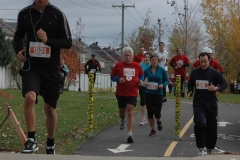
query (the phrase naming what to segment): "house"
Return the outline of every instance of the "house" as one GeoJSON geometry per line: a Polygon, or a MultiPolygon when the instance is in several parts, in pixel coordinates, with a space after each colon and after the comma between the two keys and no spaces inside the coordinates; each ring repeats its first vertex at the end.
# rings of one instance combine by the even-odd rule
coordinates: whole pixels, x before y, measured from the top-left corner
{"type": "MultiPolygon", "coordinates": [[[[0,20],[0,27],[1,27],[3,32],[6,33],[6,39],[11,38],[9,39],[13,39],[15,31],[15,27],[13,26],[12,26],[6,22],[4,22],[1,18],[0,20]]],[[[14,23],[11,24],[14,25],[14,23]]]]}
{"type": "MultiPolygon", "coordinates": [[[[102,70],[102,73],[110,74],[111,72],[112,67],[116,64],[115,63],[119,62],[119,59],[115,58],[118,56],[116,55],[111,52],[110,53],[108,48],[108,50],[105,50],[98,46],[98,42],[96,42],[94,43],[89,46],[91,49],[91,50],[95,52],[107,62],[105,62],[105,66],[102,70]]],[[[98,55],[97,57],[98,60],[98,55]]]]}
{"type": "Polygon", "coordinates": [[[80,57],[82,66],[81,70],[83,73],[84,69],[84,66],[86,62],[90,59],[91,59],[91,55],[94,54],[96,55],[96,59],[98,60],[101,65],[102,69],[103,72],[101,73],[106,73],[104,72],[105,64],[107,61],[103,58],[96,52],[93,50],[87,45],[84,42],[80,41],[79,43],[79,40],[73,39],[73,48],[77,51],[81,51],[80,57]]]}
{"type": "Polygon", "coordinates": [[[111,56],[118,62],[122,61],[122,56],[116,51],[119,49],[111,49],[110,47],[106,48],[106,47],[102,49],[109,54],[111,56]]]}

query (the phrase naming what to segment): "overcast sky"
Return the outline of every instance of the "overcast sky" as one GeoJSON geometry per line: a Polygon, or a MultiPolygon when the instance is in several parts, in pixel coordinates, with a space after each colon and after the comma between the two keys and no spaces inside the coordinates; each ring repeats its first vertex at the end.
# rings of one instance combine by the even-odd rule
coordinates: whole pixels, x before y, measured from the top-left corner
{"type": "MultiPolygon", "coordinates": [[[[114,8],[113,9],[112,5],[128,5],[132,6],[134,3],[135,8],[131,7],[125,8],[125,17],[124,21],[125,31],[125,38],[140,26],[143,26],[144,19],[148,10],[151,10],[150,16],[151,24],[157,25],[158,18],[162,19],[166,17],[166,22],[171,25],[175,22],[172,14],[174,10],[166,0],[49,0],[51,4],[55,5],[62,10],[65,14],[68,20],[71,30],[75,30],[76,26],[76,22],[80,17],[85,25],[83,35],[83,36],[87,38],[82,38],[86,44],[91,44],[98,41],[99,46],[105,47],[117,39],[118,39],[118,43],[121,43],[122,9],[118,7],[114,8]]],[[[16,22],[17,16],[20,9],[29,5],[31,0],[0,0],[0,17],[5,21],[11,21],[16,22]]],[[[182,10],[184,4],[183,0],[175,0],[181,10],[182,10]]],[[[201,0],[189,0],[189,5],[196,2],[201,0]]],[[[163,36],[165,42],[167,41],[167,37],[165,33],[163,36]]],[[[173,0],[168,0],[170,2],[173,0]]]]}

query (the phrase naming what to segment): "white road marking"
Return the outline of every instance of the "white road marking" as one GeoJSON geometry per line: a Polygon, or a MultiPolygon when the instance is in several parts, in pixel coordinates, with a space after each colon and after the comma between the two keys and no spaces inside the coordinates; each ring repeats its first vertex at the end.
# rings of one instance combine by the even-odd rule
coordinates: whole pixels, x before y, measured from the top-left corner
{"type": "Polygon", "coordinates": [[[127,144],[121,144],[118,148],[114,149],[107,149],[110,151],[114,153],[119,153],[123,152],[134,151],[132,150],[124,150],[131,145],[127,144]]]}

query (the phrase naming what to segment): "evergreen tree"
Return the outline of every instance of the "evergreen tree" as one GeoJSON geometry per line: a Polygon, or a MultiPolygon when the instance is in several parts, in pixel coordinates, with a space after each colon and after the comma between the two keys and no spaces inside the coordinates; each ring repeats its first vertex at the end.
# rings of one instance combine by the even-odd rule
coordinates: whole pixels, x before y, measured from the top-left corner
{"type": "Polygon", "coordinates": [[[5,66],[9,65],[14,57],[14,52],[11,40],[10,39],[6,39],[6,34],[3,32],[1,26],[0,28],[0,66],[5,66]]]}

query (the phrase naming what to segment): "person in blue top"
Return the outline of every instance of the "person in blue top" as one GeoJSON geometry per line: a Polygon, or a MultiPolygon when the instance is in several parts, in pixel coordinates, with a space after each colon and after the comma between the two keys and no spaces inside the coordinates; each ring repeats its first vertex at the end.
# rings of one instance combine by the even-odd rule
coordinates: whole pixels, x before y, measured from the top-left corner
{"type": "MultiPolygon", "coordinates": [[[[144,86],[139,86],[139,90],[140,100],[141,111],[142,121],[141,120],[140,125],[144,125],[146,122],[145,114],[146,108],[145,93],[146,87],[144,86]]],[[[144,56],[144,61],[140,64],[143,70],[143,71],[150,66],[151,62],[150,64],[150,55],[152,54],[148,53],[145,53],[144,56]]]]}
{"type": "Polygon", "coordinates": [[[162,129],[161,115],[161,111],[163,100],[163,87],[167,86],[169,82],[169,79],[167,74],[164,68],[159,66],[158,63],[158,58],[157,54],[154,54],[150,56],[151,64],[144,72],[144,82],[140,82],[140,85],[145,86],[146,86],[145,96],[146,100],[146,106],[148,114],[148,120],[150,124],[151,128],[151,132],[150,132],[149,136],[156,136],[155,123],[154,117],[155,117],[157,124],[158,130],[161,131],[162,129]]]}
{"type": "Polygon", "coordinates": [[[63,74],[62,85],[62,91],[61,89],[60,94],[63,94],[64,85],[69,73],[69,71],[68,67],[64,64],[64,60],[62,58],[60,61],[60,65],[62,76],[63,74]]]}

